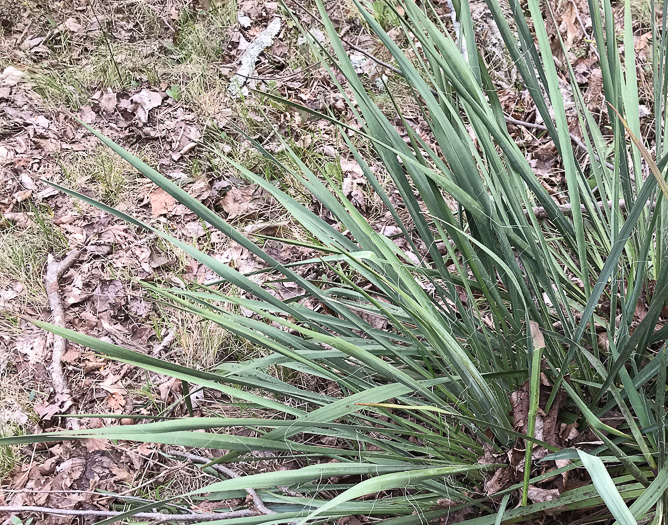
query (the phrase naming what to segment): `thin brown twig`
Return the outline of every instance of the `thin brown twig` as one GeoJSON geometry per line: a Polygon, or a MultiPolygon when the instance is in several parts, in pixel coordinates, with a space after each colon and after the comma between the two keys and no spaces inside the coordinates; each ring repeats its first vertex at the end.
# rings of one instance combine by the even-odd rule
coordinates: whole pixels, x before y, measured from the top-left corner
{"type": "MultiPolygon", "coordinates": [[[[251,510],[238,510],[236,511],[229,511],[222,513],[202,513],[180,514],[171,514],[152,512],[141,512],[134,515],[134,518],[154,520],[159,523],[174,522],[200,522],[212,520],[221,520],[253,516],[258,514],[251,510]]],[[[46,507],[32,506],[0,506],[0,513],[34,512],[48,514],[76,516],[105,517],[114,517],[123,514],[123,512],[113,511],[84,510],[72,509],[55,509],[46,507]]]]}
{"type": "MultiPolygon", "coordinates": [[[[52,324],[65,328],[65,317],[59,289],[59,280],[67,269],[71,267],[81,255],[81,249],[72,249],[62,261],[57,261],[52,254],[48,254],[46,271],[44,280],[52,316],[52,324]]],[[[56,400],[61,412],[65,412],[73,403],[68,385],[62,369],[62,358],[67,348],[67,342],[62,336],[54,335],[51,365],[50,369],[53,387],[56,394],[56,400]]],[[[72,425],[76,427],[76,420],[71,419],[72,425]]]]}
{"type": "Polygon", "coordinates": [[[277,484],[276,489],[277,489],[286,495],[287,495],[300,498],[304,495],[287,487],[278,485],[277,484]]]}
{"type": "MultiPolygon", "coordinates": [[[[547,212],[544,207],[535,207],[531,210],[535,216],[539,220],[546,219],[549,217],[547,212]]],[[[557,205],[557,206],[562,213],[566,214],[570,214],[572,211],[572,205],[569,203],[565,204],[557,205]]],[[[601,202],[596,203],[601,210],[606,206],[611,209],[613,202],[609,200],[607,203],[601,202]]],[[[619,206],[622,211],[625,210],[625,202],[623,199],[619,201],[619,206]]],[[[582,203],[581,209],[584,214],[587,211],[586,206],[582,203]]],[[[525,211],[525,216],[529,219],[530,210],[525,211]]]]}
{"type": "MultiPolygon", "coordinates": [[[[250,488],[244,489],[252,499],[254,507],[259,513],[267,515],[277,513],[266,506],[261,498],[254,489],[250,488]]],[[[186,452],[182,452],[174,450],[170,450],[166,452],[171,455],[180,456],[195,463],[206,464],[211,462],[211,459],[186,452]]],[[[241,477],[239,474],[225,466],[218,464],[210,466],[214,469],[229,478],[237,478],[241,477]]]]}
{"type": "MultiPolygon", "coordinates": [[[[548,214],[544,207],[535,207],[531,210],[537,219],[540,220],[548,218],[548,214]]],[[[572,212],[572,205],[569,203],[565,204],[557,205],[562,213],[569,214],[572,212]]],[[[597,202],[597,206],[601,209],[605,207],[610,208],[613,206],[613,201],[609,201],[605,202],[597,202]]],[[[621,211],[626,210],[626,204],[624,199],[619,199],[618,204],[621,211]]],[[[586,212],[586,206],[582,203],[581,208],[582,212],[586,212]]],[[[529,219],[530,210],[525,211],[525,216],[529,219]]],[[[652,210],[655,206],[655,203],[652,203],[652,210]]]]}

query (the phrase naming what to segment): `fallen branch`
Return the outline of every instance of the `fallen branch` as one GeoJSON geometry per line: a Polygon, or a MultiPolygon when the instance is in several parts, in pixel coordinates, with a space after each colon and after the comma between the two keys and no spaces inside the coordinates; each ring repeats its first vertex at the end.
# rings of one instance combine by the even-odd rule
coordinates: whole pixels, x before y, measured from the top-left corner
{"type": "MultiPolygon", "coordinates": [[[[52,323],[59,327],[65,328],[65,317],[59,290],[59,280],[67,269],[71,267],[79,257],[81,253],[81,249],[72,249],[62,261],[57,261],[52,254],[48,254],[46,271],[44,280],[52,316],[52,323]]],[[[62,369],[62,358],[66,351],[67,343],[63,337],[54,334],[51,365],[50,370],[54,390],[56,394],[55,403],[59,406],[61,413],[65,412],[73,403],[68,385],[62,369]]],[[[72,419],[73,429],[77,425],[76,420],[72,419]]]]}
{"type": "MultiPolygon", "coordinates": [[[[548,218],[548,214],[544,207],[533,207],[532,211],[536,218],[540,220],[548,218]]],[[[566,204],[558,205],[559,210],[566,215],[571,214],[572,212],[572,205],[569,203],[566,204]]],[[[602,209],[607,206],[607,208],[611,208],[613,204],[612,200],[605,203],[603,202],[598,202],[597,204],[600,209],[602,209]]],[[[622,211],[626,210],[625,209],[625,202],[623,199],[619,201],[619,206],[622,211]]],[[[582,213],[586,213],[586,206],[582,203],[581,207],[582,213]]],[[[529,218],[529,213],[528,209],[525,213],[525,217],[529,218]]]]}
{"type": "MultiPolygon", "coordinates": [[[[141,512],[134,515],[134,518],[154,520],[159,523],[172,522],[200,522],[212,520],[222,520],[235,518],[248,517],[256,515],[255,511],[247,510],[238,510],[221,513],[202,513],[180,514],[171,514],[152,512],[141,512]]],[[[114,517],[125,513],[124,512],[110,511],[83,510],[67,509],[56,509],[44,507],[32,506],[0,506],[0,513],[36,512],[47,514],[78,516],[103,517],[114,517]]]]}
{"type": "Polygon", "coordinates": [[[253,40],[243,54],[240,60],[241,64],[240,68],[230,81],[228,90],[234,97],[238,97],[244,94],[243,87],[246,83],[249,76],[253,75],[258,57],[264,50],[272,45],[274,38],[279,32],[281,28],[281,19],[277,17],[253,40]]]}
{"type": "MultiPolygon", "coordinates": [[[[252,499],[254,507],[259,513],[267,515],[277,513],[266,506],[261,498],[254,489],[250,488],[244,489],[252,499]]],[[[195,463],[204,464],[210,463],[211,459],[193,454],[174,450],[170,450],[166,453],[173,455],[182,457],[195,463]]],[[[212,468],[229,478],[237,478],[241,477],[239,474],[225,466],[218,464],[210,466],[212,468]]]]}

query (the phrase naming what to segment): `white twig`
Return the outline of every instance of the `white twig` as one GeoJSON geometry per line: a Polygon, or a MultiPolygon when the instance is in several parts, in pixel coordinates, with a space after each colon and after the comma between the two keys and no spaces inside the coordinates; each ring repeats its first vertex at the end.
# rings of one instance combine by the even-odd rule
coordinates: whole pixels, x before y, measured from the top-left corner
{"type": "MultiPolygon", "coordinates": [[[[134,518],[154,520],[159,523],[172,522],[200,522],[212,520],[220,520],[253,516],[257,514],[253,511],[249,510],[239,510],[220,513],[171,514],[152,512],[141,512],[134,515],[134,518]]],[[[60,515],[102,517],[114,517],[123,514],[123,512],[111,511],[82,510],[70,509],[55,509],[46,507],[32,506],[0,506],[0,513],[36,512],[40,513],[60,515]]]]}
{"type": "MultiPolygon", "coordinates": [[[[59,290],[59,280],[67,269],[71,267],[81,255],[81,249],[72,249],[62,261],[57,261],[52,254],[48,254],[46,271],[44,280],[52,316],[52,324],[65,328],[65,317],[59,290]]],[[[67,343],[65,339],[58,335],[54,335],[53,342],[52,358],[50,370],[54,389],[56,396],[55,402],[59,404],[61,411],[66,411],[72,404],[70,391],[62,369],[62,358],[66,351],[67,343]]],[[[74,428],[77,420],[71,420],[74,428]]]]}
{"type": "Polygon", "coordinates": [[[460,26],[460,22],[457,18],[457,14],[453,4],[452,0],[446,0],[446,3],[449,9],[455,35],[455,41],[461,44],[461,50],[465,60],[469,61],[468,60],[466,49],[466,44],[463,38],[461,38],[460,26]]]}
{"type": "Polygon", "coordinates": [[[281,28],[281,22],[280,18],[275,18],[268,26],[268,27],[257,36],[244,52],[241,58],[241,65],[235,76],[231,79],[228,90],[234,97],[239,97],[243,92],[242,88],[246,83],[249,77],[253,74],[258,57],[264,50],[272,45],[274,37],[278,34],[281,28]]]}
{"type": "MultiPolygon", "coordinates": [[[[277,513],[266,506],[261,498],[254,489],[250,488],[244,489],[251,497],[255,508],[259,513],[267,515],[277,513]]],[[[180,456],[193,462],[203,464],[210,463],[211,459],[193,454],[169,449],[168,454],[180,456]]],[[[214,469],[229,478],[237,478],[241,477],[238,473],[220,464],[210,466],[214,469]]]]}
{"type": "Polygon", "coordinates": [[[152,353],[153,356],[158,356],[161,352],[169,347],[173,341],[176,335],[174,330],[170,330],[166,335],[162,341],[153,348],[152,353]]]}

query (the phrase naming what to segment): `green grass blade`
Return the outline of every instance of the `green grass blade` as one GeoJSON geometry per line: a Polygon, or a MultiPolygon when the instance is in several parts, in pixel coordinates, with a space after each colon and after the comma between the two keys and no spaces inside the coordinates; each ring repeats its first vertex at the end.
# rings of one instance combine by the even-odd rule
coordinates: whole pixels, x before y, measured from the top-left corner
{"type": "Polygon", "coordinates": [[[636,520],[621,496],[603,463],[599,458],[578,450],[579,456],[584,466],[588,471],[599,494],[612,514],[620,525],[637,525],[636,520]]]}

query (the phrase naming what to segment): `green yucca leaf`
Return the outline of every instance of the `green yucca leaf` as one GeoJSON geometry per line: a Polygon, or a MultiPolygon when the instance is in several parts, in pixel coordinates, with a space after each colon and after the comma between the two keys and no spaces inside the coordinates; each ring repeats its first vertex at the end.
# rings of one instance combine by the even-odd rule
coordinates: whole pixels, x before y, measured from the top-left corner
{"type": "MultiPolygon", "coordinates": [[[[245,488],[261,489],[275,514],[216,520],[214,524],[329,523],[346,516],[367,514],[397,525],[435,522],[463,508],[476,509],[470,525],[520,522],[548,513],[582,509],[607,512],[622,525],[663,515],[668,478],[665,456],[666,327],[659,327],[668,292],[666,147],[665,116],[668,76],[665,2],[661,27],[652,19],[654,134],[641,124],[639,105],[646,102],[636,71],[634,32],[639,26],[631,0],[625,0],[621,32],[617,29],[611,0],[588,0],[592,42],[601,72],[608,122],[588,108],[559,32],[547,34],[557,8],[534,0],[486,1],[521,85],[557,151],[554,166],[564,170],[565,186],[558,189],[570,208],[558,205],[508,128],[493,69],[477,41],[470,3],[453,0],[456,28],[448,26],[431,3],[400,0],[383,4],[406,38],[399,43],[364,3],[354,0],[362,23],[383,48],[395,72],[382,93],[369,91],[367,77],[358,75],[323,1],[315,0],[328,43],[311,40],[312,51],[356,122],[346,122],[271,93],[257,92],[261,99],[327,122],[355,163],[404,243],[382,234],[344,193],[339,182],[304,157],[292,141],[274,128],[282,153],[273,153],[242,129],[232,130],[254,147],[263,160],[326,210],[325,218],[294,196],[293,189],[257,174],[213,146],[205,145],[226,167],[269,194],[308,234],[308,240],[271,238],[317,251],[308,260],[283,263],[262,248],[265,236],[248,237],[179,186],[91,127],[83,125],[121,158],[211,226],[260,259],[265,267],[244,275],[200,249],[120,211],[54,183],[54,187],[169,242],[220,276],[213,284],[168,289],[141,283],[155,299],[217,326],[261,350],[258,358],[220,363],[211,372],[181,366],[40,321],[33,323],[111,359],[181,379],[188,415],[194,414],[189,394],[196,388],[215,390],[251,411],[248,418],[192,417],[121,426],[0,438],[0,446],[92,437],[228,450],[210,463],[241,461],[253,451],[268,451],[301,462],[299,468],[227,479],[183,495],[194,501],[204,497],[219,501],[242,496],[245,488]],[[479,494],[489,470],[506,466],[477,462],[489,449],[502,458],[517,439],[526,444],[523,480],[492,495],[479,494]],[[594,451],[559,450],[562,436],[541,436],[538,421],[561,398],[559,424],[577,423],[579,432],[590,430],[602,443],[594,451]],[[530,503],[529,487],[576,468],[585,468],[594,484],[562,493],[558,500],[530,503]],[[510,394],[524,387],[529,393],[527,436],[513,429],[510,394]],[[551,452],[543,461],[568,460],[572,463],[552,471],[533,464],[536,446],[551,452]],[[279,283],[294,283],[301,293],[285,302],[271,292],[279,283]],[[310,266],[327,273],[328,282],[303,277],[310,266]],[[275,486],[294,486],[301,496],[284,496],[275,486]],[[235,435],[235,426],[253,430],[252,437],[235,435]],[[444,496],[456,502],[449,510],[437,503],[444,496]],[[288,379],[296,374],[311,376],[304,384],[288,379]],[[566,60],[555,64],[554,50],[560,48],[566,60]],[[607,420],[610,412],[621,415],[619,425],[607,420]],[[571,95],[575,105],[568,110],[563,100],[571,95]],[[393,492],[409,488],[410,499],[393,492]],[[331,391],[307,386],[336,385],[331,391]]],[[[173,501],[134,506],[123,518],[173,501]]],[[[303,20],[284,6],[296,27],[306,31],[303,20]]]]}
{"type": "Polygon", "coordinates": [[[588,471],[599,494],[617,521],[621,525],[636,525],[637,522],[621,496],[603,463],[599,458],[588,454],[582,451],[578,451],[580,459],[585,467],[588,471]]]}
{"type": "Polygon", "coordinates": [[[397,488],[413,486],[426,480],[474,471],[499,468],[504,465],[498,464],[490,464],[488,465],[474,465],[452,466],[392,473],[373,477],[358,484],[334,498],[302,520],[297,524],[302,525],[328,510],[333,509],[353,499],[378,492],[397,488]]]}

